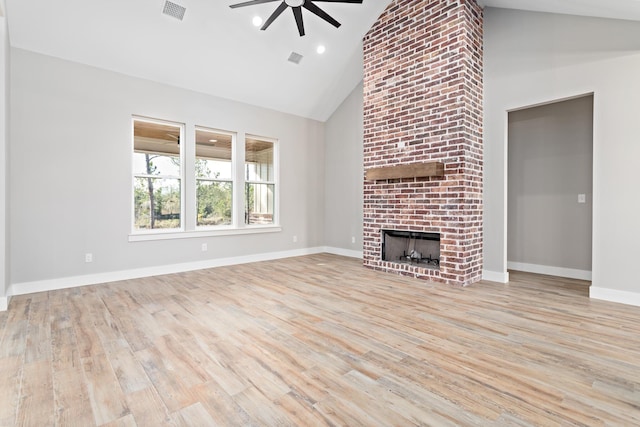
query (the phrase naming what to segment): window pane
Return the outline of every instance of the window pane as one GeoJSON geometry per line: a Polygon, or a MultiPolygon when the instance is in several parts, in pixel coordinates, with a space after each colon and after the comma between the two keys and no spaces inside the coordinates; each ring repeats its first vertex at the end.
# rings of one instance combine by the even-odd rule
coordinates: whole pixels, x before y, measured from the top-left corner
{"type": "Polygon", "coordinates": [[[176,125],[147,122],[138,120],[134,120],[134,165],[133,170],[134,174],[141,174],[171,176],[180,176],[180,143],[181,127],[176,125]]]}
{"type": "Polygon", "coordinates": [[[274,184],[266,184],[246,183],[245,195],[246,199],[245,204],[245,224],[274,224],[274,184]]]}
{"type": "Polygon", "coordinates": [[[225,180],[232,180],[232,149],[233,135],[204,129],[196,129],[196,177],[201,178],[207,178],[225,180]]]}
{"type": "Polygon", "coordinates": [[[134,181],[134,215],[135,213],[134,225],[135,229],[167,229],[180,228],[181,199],[180,190],[180,179],[144,178],[137,177],[134,181]]]}
{"type": "Polygon", "coordinates": [[[274,154],[274,143],[253,138],[247,138],[245,147],[245,179],[249,181],[270,182],[274,182],[274,164],[273,160],[274,154]]]}
{"type": "Polygon", "coordinates": [[[204,226],[229,225],[232,223],[232,182],[223,182],[207,181],[197,180],[197,226],[204,226]]]}
{"type": "Polygon", "coordinates": [[[134,174],[139,175],[175,176],[180,176],[180,160],[179,156],[169,156],[157,154],[134,152],[134,174]]]}

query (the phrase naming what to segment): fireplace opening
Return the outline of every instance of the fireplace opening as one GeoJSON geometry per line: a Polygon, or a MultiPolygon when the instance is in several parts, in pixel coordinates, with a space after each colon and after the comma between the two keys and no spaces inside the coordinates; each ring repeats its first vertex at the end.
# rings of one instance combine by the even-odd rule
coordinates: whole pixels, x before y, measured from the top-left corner
{"type": "Polygon", "coordinates": [[[418,265],[425,268],[435,269],[439,269],[440,265],[440,233],[434,233],[397,230],[382,230],[382,239],[381,256],[382,260],[392,262],[406,264],[418,265]]]}

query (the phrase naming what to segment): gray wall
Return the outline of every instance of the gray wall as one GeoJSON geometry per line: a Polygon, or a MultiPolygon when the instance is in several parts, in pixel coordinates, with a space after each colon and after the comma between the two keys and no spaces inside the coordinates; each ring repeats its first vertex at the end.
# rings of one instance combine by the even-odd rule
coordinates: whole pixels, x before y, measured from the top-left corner
{"type": "Polygon", "coordinates": [[[9,227],[7,219],[8,183],[8,167],[9,113],[9,66],[10,62],[9,53],[9,44],[6,18],[3,11],[0,7],[0,310],[4,309],[8,302],[5,295],[10,282],[9,271],[9,227]]]}
{"type": "Polygon", "coordinates": [[[324,124],[319,122],[147,81],[18,49],[11,49],[10,229],[11,283],[18,284],[26,282],[247,255],[314,247],[323,244],[324,202],[324,124]],[[277,233],[225,236],[138,242],[128,242],[131,220],[131,114],[277,138],[280,142],[280,220],[283,230],[277,233]],[[94,263],[84,263],[85,252],[93,253],[94,263]],[[201,243],[208,243],[208,252],[201,252],[201,243]]]}
{"type": "Polygon", "coordinates": [[[561,102],[510,112],[508,127],[508,261],[513,262],[591,271],[592,177],[593,96],[589,96],[561,102]],[[586,203],[578,204],[578,194],[586,194],[586,203]]]}
{"type": "Polygon", "coordinates": [[[325,244],[332,247],[362,252],[363,198],[363,86],[361,82],[330,118],[326,123],[326,147],[325,170],[326,189],[325,206],[325,244]],[[355,237],[355,243],[352,243],[352,237],[355,237]]]}
{"type": "Polygon", "coordinates": [[[640,199],[636,197],[638,180],[634,159],[640,158],[640,121],[638,117],[640,100],[640,23],[615,20],[485,8],[485,46],[484,183],[484,268],[497,274],[507,273],[507,112],[522,108],[587,94],[594,93],[593,160],[593,251],[591,295],[607,299],[631,301],[640,305],[640,286],[636,266],[639,253],[640,229],[637,225],[640,199]]]}

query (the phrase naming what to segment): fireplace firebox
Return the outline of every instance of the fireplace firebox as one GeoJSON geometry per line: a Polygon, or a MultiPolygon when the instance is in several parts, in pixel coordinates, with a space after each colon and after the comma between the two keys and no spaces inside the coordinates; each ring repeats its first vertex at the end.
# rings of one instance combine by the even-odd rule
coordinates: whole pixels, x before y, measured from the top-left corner
{"type": "Polygon", "coordinates": [[[435,233],[399,230],[382,230],[381,260],[395,263],[419,265],[424,268],[439,269],[440,265],[440,233],[435,233]]]}

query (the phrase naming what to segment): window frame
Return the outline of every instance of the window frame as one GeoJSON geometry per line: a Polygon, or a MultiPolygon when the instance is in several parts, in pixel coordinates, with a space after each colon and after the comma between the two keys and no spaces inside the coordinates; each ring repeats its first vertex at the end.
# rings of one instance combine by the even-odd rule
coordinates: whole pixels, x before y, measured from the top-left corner
{"type": "MultiPolygon", "coordinates": [[[[149,174],[136,174],[134,166],[135,142],[135,123],[140,122],[156,124],[167,126],[174,126],[180,128],[179,140],[184,142],[186,124],[174,121],[133,115],[131,119],[131,139],[130,154],[131,174],[130,199],[131,207],[130,230],[131,235],[148,235],[171,234],[185,231],[186,224],[185,211],[186,196],[185,192],[186,186],[185,150],[183,144],[179,144],[180,173],[178,178],[180,182],[180,227],[165,229],[158,228],[152,229],[137,229],[135,226],[135,182],[136,178],[148,178],[149,174]]],[[[173,176],[157,175],[152,175],[151,178],[172,179],[177,179],[173,176]]]]}
{"type": "Polygon", "coordinates": [[[205,230],[216,230],[233,229],[237,228],[237,215],[236,190],[237,182],[236,178],[237,160],[237,133],[233,132],[204,126],[196,125],[193,132],[194,136],[194,171],[193,169],[194,187],[193,189],[194,193],[194,231],[205,230]],[[212,133],[225,134],[231,137],[231,176],[227,179],[203,178],[199,178],[195,170],[195,163],[198,159],[197,152],[197,140],[195,136],[198,131],[210,132],[212,133]],[[227,183],[231,183],[231,195],[232,199],[231,204],[232,208],[231,217],[231,224],[215,225],[198,225],[198,201],[197,190],[199,181],[227,183]]]}
{"type": "Polygon", "coordinates": [[[239,235],[281,232],[280,215],[280,139],[239,131],[231,131],[215,126],[190,124],[186,122],[153,118],[139,115],[131,115],[130,159],[131,171],[130,198],[131,208],[129,242],[239,235]],[[136,121],[140,121],[180,127],[180,148],[180,228],[164,229],[135,229],[135,179],[133,157],[135,151],[134,128],[136,121]],[[211,131],[232,135],[232,181],[225,179],[219,180],[197,177],[195,166],[196,158],[196,130],[211,131]],[[197,184],[198,180],[232,183],[232,223],[228,225],[197,225],[197,184]],[[269,224],[245,224],[245,187],[249,183],[274,185],[273,222],[269,224]],[[273,143],[273,176],[271,181],[254,181],[245,179],[245,158],[246,142],[248,138],[273,143]]]}
{"type": "Polygon", "coordinates": [[[244,138],[243,151],[245,155],[243,159],[242,178],[243,197],[242,222],[243,226],[247,228],[260,228],[274,226],[279,226],[279,161],[279,140],[275,138],[266,137],[253,134],[246,134],[244,138]],[[246,190],[248,184],[254,184],[273,185],[274,189],[273,194],[273,222],[269,224],[252,224],[246,223],[245,214],[247,207],[245,204],[246,198],[246,190]],[[273,156],[273,173],[272,180],[268,181],[262,181],[250,180],[246,178],[245,169],[247,164],[246,157],[246,143],[247,139],[252,139],[267,142],[272,144],[273,156]]]}

